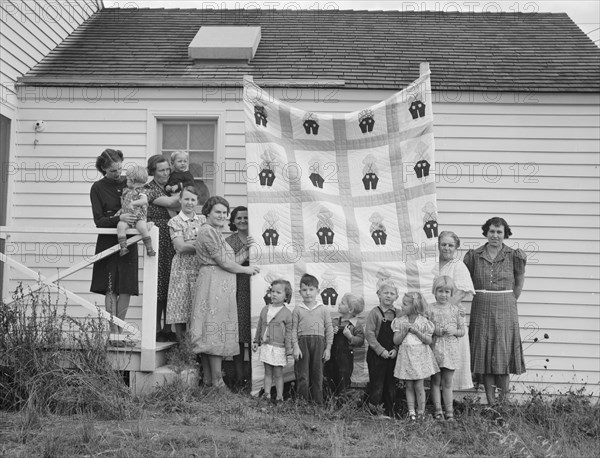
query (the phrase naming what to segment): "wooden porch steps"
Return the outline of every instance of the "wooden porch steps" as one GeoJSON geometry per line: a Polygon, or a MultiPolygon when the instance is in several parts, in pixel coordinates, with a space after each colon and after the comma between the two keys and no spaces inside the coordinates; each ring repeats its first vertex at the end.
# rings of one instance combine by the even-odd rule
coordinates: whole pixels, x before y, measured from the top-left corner
{"type": "Polygon", "coordinates": [[[167,364],[167,351],[177,345],[175,342],[156,342],[155,362],[156,368],[152,371],[143,370],[141,357],[142,349],[138,341],[135,346],[108,346],[109,357],[114,369],[119,371],[128,372],[129,385],[133,393],[137,395],[142,394],[146,394],[167,383],[173,382],[177,379],[192,386],[198,385],[199,381],[199,374],[197,369],[189,368],[183,370],[174,366],[167,364]]]}
{"type": "MultiPolygon", "coordinates": [[[[109,345],[107,349],[109,353],[109,358],[115,370],[124,371],[144,371],[145,367],[142,367],[142,350],[140,342],[135,342],[135,346],[113,346],[109,345]]],[[[168,350],[177,344],[173,342],[156,342],[156,349],[155,353],[156,369],[167,364],[166,354],[168,350]]]]}

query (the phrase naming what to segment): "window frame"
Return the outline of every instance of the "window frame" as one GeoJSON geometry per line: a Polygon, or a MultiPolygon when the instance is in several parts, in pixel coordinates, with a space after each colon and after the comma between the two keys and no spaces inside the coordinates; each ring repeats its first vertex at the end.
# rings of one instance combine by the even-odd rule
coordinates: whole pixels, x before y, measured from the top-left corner
{"type": "Polygon", "coordinates": [[[160,122],[166,121],[171,122],[181,121],[186,123],[193,122],[215,122],[214,155],[214,195],[224,195],[225,187],[223,180],[220,178],[222,174],[222,166],[225,162],[224,140],[225,113],[220,111],[176,110],[149,110],[148,115],[148,139],[146,155],[147,158],[156,154],[162,154],[162,145],[159,145],[159,128],[160,122]]]}

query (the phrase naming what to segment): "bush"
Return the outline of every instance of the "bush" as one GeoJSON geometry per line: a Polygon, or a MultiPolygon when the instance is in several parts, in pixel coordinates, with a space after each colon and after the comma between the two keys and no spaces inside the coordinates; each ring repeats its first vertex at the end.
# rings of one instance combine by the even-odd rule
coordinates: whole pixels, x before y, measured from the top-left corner
{"type": "Polygon", "coordinates": [[[103,320],[99,317],[77,320],[66,315],[66,305],[59,305],[59,296],[51,294],[46,288],[32,294],[26,294],[20,284],[13,294],[14,303],[6,304],[0,301],[0,410],[27,410],[41,414],[54,413],[58,414],[95,413],[108,418],[122,418],[129,415],[131,408],[131,396],[129,390],[118,373],[112,370],[107,351],[108,331],[103,320]]]}

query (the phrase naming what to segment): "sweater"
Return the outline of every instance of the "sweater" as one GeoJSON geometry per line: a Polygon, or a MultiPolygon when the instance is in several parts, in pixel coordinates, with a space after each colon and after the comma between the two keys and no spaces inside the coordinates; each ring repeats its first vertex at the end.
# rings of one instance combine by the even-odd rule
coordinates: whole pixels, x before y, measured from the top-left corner
{"type": "Polygon", "coordinates": [[[330,350],[333,342],[333,332],[331,316],[329,312],[322,303],[317,303],[315,307],[310,309],[304,304],[300,304],[295,307],[292,316],[292,344],[295,349],[298,344],[299,338],[305,336],[321,336],[325,337],[326,345],[326,350],[330,350]]]}
{"type": "Polygon", "coordinates": [[[292,313],[285,305],[281,306],[271,321],[267,323],[267,313],[270,305],[265,305],[261,311],[257,325],[254,341],[257,345],[268,344],[278,347],[285,347],[287,355],[293,355],[292,338],[292,313]],[[266,338],[262,340],[266,330],[267,331],[266,338]]]}

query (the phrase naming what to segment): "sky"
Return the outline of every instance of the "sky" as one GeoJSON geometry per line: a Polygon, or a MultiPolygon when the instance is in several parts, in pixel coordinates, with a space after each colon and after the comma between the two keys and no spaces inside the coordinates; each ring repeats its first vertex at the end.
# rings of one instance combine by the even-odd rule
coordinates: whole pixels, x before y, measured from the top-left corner
{"type": "Polygon", "coordinates": [[[425,10],[454,12],[459,11],[468,12],[473,11],[496,12],[564,12],[594,41],[596,45],[600,47],[600,1],[596,0],[567,1],[557,0],[520,1],[516,0],[481,0],[447,1],[443,0],[433,1],[427,1],[417,0],[413,1],[379,0],[368,1],[362,0],[310,0],[306,1],[284,0],[258,1],[241,1],[237,0],[227,1],[217,0],[211,1],[189,0],[104,0],[105,7],[138,8],[205,8],[209,9],[230,8],[265,9],[307,9],[314,10],[335,9],[421,11],[425,10]]]}

